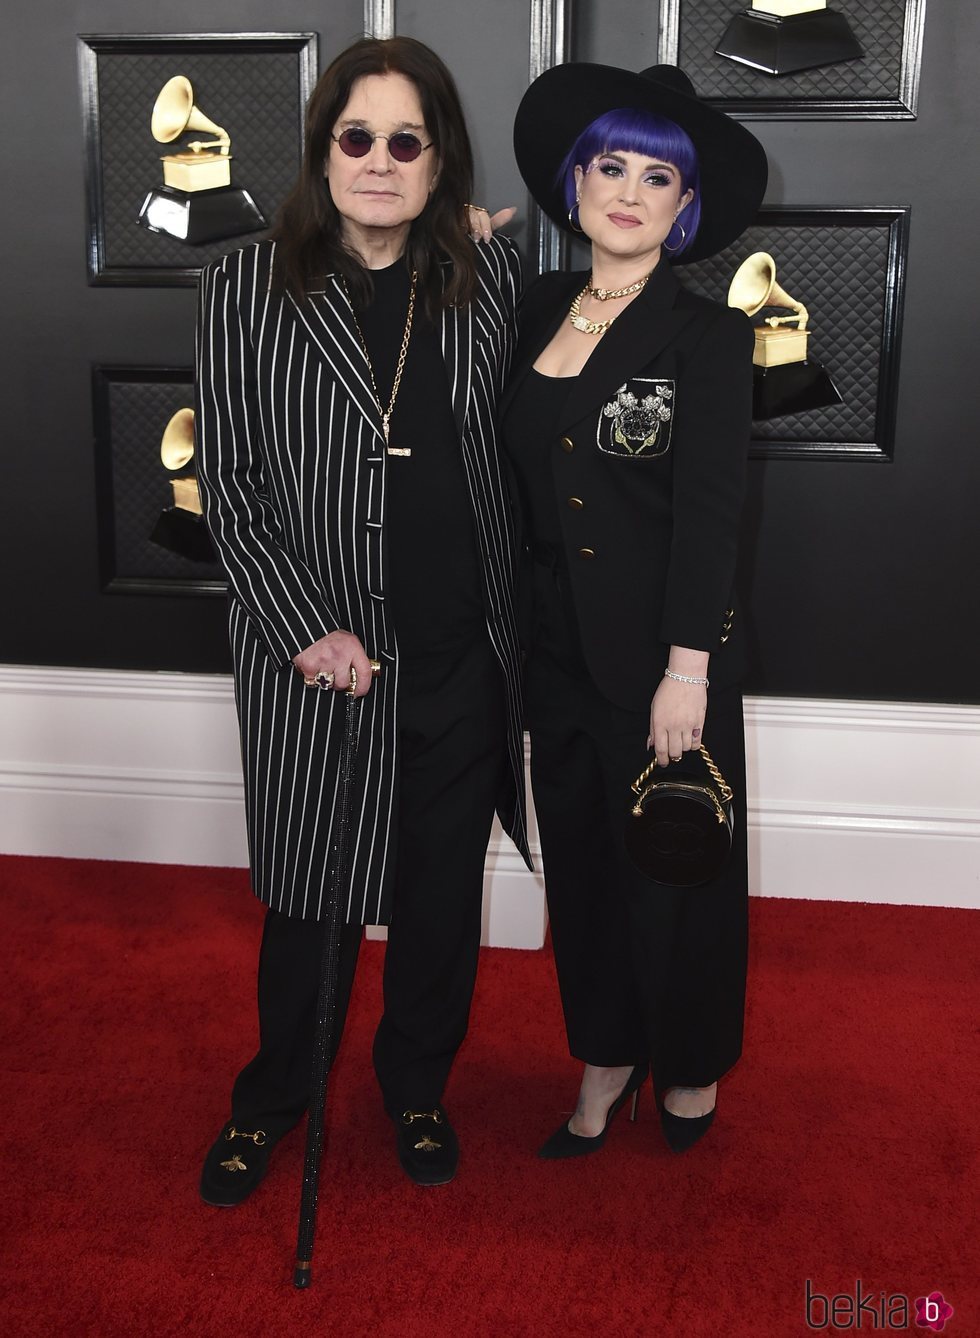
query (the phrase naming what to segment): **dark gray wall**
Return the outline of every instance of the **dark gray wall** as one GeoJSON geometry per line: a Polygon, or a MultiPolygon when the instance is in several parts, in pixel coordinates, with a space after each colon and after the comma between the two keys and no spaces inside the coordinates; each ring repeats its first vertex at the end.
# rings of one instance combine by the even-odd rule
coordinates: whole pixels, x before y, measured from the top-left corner
{"type": "MultiPolygon", "coordinates": [[[[975,54],[980,47],[978,7],[960,0],[929,7],[917,122],[754,122],[773,162],[770,204],[826,206],[910,204],[913,208],[894,462],[752,461],[744,581],[755,647],[748,688],[782,695],[980,701],[980,643],[974,577],[980,467],[973,350],[978,296],[972,235],[980,194],[975,54]]],[[[206,670],[227,668],[222,599],[103,595],[98,578],[90,378],[91,363],[188,364],[192,358],[193,291],[88,287],[85,268],[84,171],[75,42],[79,32],[291,30],[320,32],[320,65],[362,30],[361,3],[201,3],[173,0],[164,13],[148,0],[90,0],[57,7],[20,7],[7,15],[0,63],[8,250],[2,339],[4,481],[0,553],[4,583],[0,662],[206,670]]],[[[514,0],[487,6],[438,0],[400,0],[397,27],[434,45],[454,69],[467,107],[479,158],[477,198],[493,205],[525,202],[510,154],[511,118],[527,72],[528,5],[514,0]]],[[[578,0],[574,8],[575,57],[638,67],[656,62],[656,5],[635,0],[578,0]]]]}

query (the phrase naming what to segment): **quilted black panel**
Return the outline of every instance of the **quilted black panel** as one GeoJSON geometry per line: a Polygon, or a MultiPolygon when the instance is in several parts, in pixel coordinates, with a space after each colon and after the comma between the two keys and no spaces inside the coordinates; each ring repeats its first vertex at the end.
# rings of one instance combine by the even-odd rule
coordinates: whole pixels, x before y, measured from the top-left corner
{"type": "MultiPolygon", "coordinates": [[[[679,273],[684,285],[724,303],[732,277],[739,264],[754,251],[769,251],[776,263],[776,282],[809,309],[809,355],[827,368],[842,395],[842,405],[754,423],[753,439],[759,443],[791,442],[853,443],[886,447],[878,419],[879,381],[884,349],[898,334],[885,328],[886,299],[889,283],[898,281],[889,273],[889,225],[885,222],[852,226],[827,224],[805,225],[781,223],[775,210],[771,219],[749,228],[738,243],[706,261],[684,266],[679,273]]],[[[892,397],[896,387],[887,388],[892,397]]]]}
{"type": "Polygon", "coordinates": [[[250,50],[243,41],[239,50],[201,51],[190,40],[180,50],[163,52],[99,51],[96,57],[98,72],[98,137],[101,153],[103,269],[111,271],[199,268],[229,250],[248,243],[263,232],[192,247],[164,234],[151,233],[135,222],[148,190],[163,184],[161,156],[193,138],[209,138],[207,132],[187,133],[173,145],[160,145],[150,133],[151,110],[161,87],[174,75],[183,74],[191,81],[195,103],[206,116],[227,130],[231,138],[232,184],[247,189],[271,226],[275,212],[295,180],[302,153],[302,62],[296,51],[271,52],[250,50]]]}
{"type": "Polygon", "coordinates": [[[831,7],[846,18],[865,55],[862,59],[779,77],[769,76],[715,55],[715,50],[731,18],[750,7],[748,0],[740,5],[738,0],[665,0],[665,7],[678,15],[678,50],[671,58],[691,77],[700,96],[716,99],[738,99],[899,100],[901,92],[902,58],[907,0],[832,0],[831,7]]]}
{"type": "MultiPolygon", "coordinates": [[[[193,406],[193,382],[189,371],[186,383],[112,381],[108,388],[109,419],[108,440],[99,443],[101,451],[108,452],[111,466],[112,514],[103,514],[103,523],[111,526],[114,550],[114,571],[106,575],[127,580],[222,581],[225,575],[217,562],[196,562],[170,552],[148,539],[162,510],[174,504],[170,479],[177,476],[163,466],[159,452],[162,433],[171,416],[180,408],[193,406]]],[[[179,474],[184,476],[193,472],[193,463],[179,474]]],[[[108,499],[101,499],[106,512],[108,499]]]]}

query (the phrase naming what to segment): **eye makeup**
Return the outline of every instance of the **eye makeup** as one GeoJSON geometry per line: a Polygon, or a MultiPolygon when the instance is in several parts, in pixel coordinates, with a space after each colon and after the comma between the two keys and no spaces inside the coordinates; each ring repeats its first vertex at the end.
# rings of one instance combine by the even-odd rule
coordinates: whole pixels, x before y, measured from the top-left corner
{"type": "MultiPolygon", "coordinates": [[[[615,154],[607,153],[595,158],[586,170],[586,174],[596,169],[604,176],[614,179],[623,178],[628,166],[623,158],[615,154]]],[[[651,164],[644,170],[643,179],[647,184],[660,188],[673,184],[676,178],[676,170],[670,164],[651,164]]]]}

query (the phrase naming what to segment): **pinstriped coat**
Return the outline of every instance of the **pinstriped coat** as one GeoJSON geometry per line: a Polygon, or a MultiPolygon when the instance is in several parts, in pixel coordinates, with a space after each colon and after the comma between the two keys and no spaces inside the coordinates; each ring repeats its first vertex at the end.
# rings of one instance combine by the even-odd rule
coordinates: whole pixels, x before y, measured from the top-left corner
{"type": "MultiPolygon", "coordinates": [[[[392,839],[397,801],[398,646],[386,609],[385,489],[387,460],[380,416],[347,295],[334,275],[303,305],[269,290],[275,243],[265,241],[226,256],[202,273],[197,338],[196,424],[199,479],[208,523],[231,586],[230,633],[242,748],[253,891],[267,905],[295,917],[319,918],[323,911],[344,705],[343,694],[307,689],[291,664],[292,657],[334,629],[351,630],[384,668],[362,703],[352,840],[352,877],[346,912],[350,922],[387,923],[395,855],[392,839]]],[[[521,266],[512,242],[499,238],[478,247],[479,287],[470,307],[443,313],[442,343],[484,575],[488,631],[507,683],[509,768],[498,802],[499,818],[530,866],[526,832],[520,668],[512,596],[515,567],[513,528],[495,441],[495,407],[512,351],[521,266]]]]}

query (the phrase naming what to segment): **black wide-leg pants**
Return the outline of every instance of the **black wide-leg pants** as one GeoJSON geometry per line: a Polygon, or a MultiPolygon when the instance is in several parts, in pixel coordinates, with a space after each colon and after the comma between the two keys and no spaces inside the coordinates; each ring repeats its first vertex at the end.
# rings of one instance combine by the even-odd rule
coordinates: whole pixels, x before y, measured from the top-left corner
{"type": "MultiPolygon", "coordinates": [[[[623,832],[631,797],[630,786],[648,764],[649,713],[622,710],[598,691],[585,664],[564,575],[539,563],[535,568],[535,629],[528,667],[527,715],[531,738],[531,778],[542,852],[553,945],[570,1050],[574,1057],[597,1066],[618,1066],[651,1061],[657,1086],[711,1084],[733,1065],[741,1053],[747,949],[747,887],[744,743],[740,694],[735,688],[710,696],[704,732],[705,745],[735,792],[733,849],[727,866],[711,884],[681,890],[653,883],[635,869],[626,854],[623,832]]],[[[701,774],[702,760],[690,754],[676,767],[701,774]]],[[[629,654],[628,635],[621,647],[609,647],[611,656],[629,654]]]]}
{"type": "MultiPolygon", "coordinates": [[[[465,1037],[478,962],[486,849],[505,764],[506,718],[502,670],[487,637],[483,636],[453,652],[401,661],[399,691],[399,770],[394,890],[384,969],[384,1011],[374,1040],[374,1063],[386,1110],[393,1115],[407,1108],[426,1110],[440,1102],[455,1054],[465,1037]]],[[[297,1123],[308,1106],[316,1003],[324,924],[269,911],[266,918],[260,955],[258,985],[260,1044],[258,1053],[237,1077],[232,1094],[232,1118],[244,1127],[260,1126],[276,1138],[297,1123]]],[[[342,932],[335,1046],[340,1043],[363,927],[346,925],[342,932]]]]}

